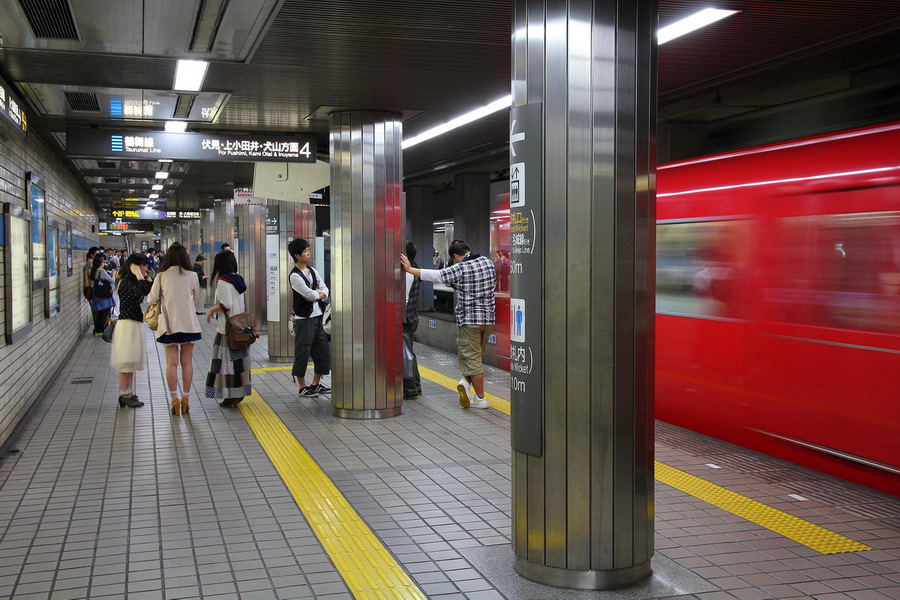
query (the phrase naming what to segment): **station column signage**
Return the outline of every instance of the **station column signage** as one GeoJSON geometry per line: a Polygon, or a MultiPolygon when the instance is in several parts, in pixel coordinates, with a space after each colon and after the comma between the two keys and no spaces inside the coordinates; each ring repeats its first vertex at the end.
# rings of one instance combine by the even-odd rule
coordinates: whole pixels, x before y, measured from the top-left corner
{"type": "Polygon", "coordinates": [[[511,246],[510,281],[511,445],[514,451],[541,457],[543,445],[543,383],[542,379],[543,317],[543,198],[542,175],[542,103],[512,107],[510,114],[510,242],[511,246]]]}
{"type": "Polygon", "coordinates": [[[316,163],[316,138],[314,134],[280,135],[230,135],[206,133],[180,133],[153,131],[89,129],[85,128],[67,128],[66,133],[66,150],[69,157],[108,158],[125,158],[149,160],[163,159],[236,162],[243,161],[262,162],[266,161],[316,163]]]}

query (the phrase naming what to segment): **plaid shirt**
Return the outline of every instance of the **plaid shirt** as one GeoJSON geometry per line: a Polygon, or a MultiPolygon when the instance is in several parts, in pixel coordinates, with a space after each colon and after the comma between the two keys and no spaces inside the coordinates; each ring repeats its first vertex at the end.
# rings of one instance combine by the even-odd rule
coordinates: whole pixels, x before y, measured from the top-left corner
{"type": "Polygon", "coordinates": [[[469,325],[493,325],[495,321],[495,300],[494,296],[495,278],[495,269],[492,261],[485,257],[471,253],[467,258],[460,262],[438,271],[442,282],[453,287],[457,294],[455,313],[456,321],[458,326],[469,325]]]}

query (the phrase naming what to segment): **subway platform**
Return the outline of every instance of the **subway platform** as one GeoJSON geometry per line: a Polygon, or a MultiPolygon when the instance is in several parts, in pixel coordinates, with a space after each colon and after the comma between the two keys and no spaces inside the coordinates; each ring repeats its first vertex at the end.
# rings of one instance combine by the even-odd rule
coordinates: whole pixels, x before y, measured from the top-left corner
{"type": "Polygon", "coordinates": [[[24,425],[11,453],[0,461],[0,598],[31,599],[126,598],[130,600],[419,598],[487,600],[514,599],[780,599],[900,599],[900,498],[892,497],[662,423],[656,427],[656,537],[652,579],[628,589],[605,592],[562,590],[532,583],[514,574],[511,536],[508,374],[488,367],[486,376],[491,410],[460,409],[454,386],[458,377],[455,357],[417,344],[424,394],[405,403],[402,416],[373,422],[334,418],[328,397],[299,398],[287,365],[267,361],[265,338],[252,347],[254,395],[235,409],[224,409],[202,395],[214,329],[204,323],[204,338],[195,348],[190,414],[171,416],[163,382],[163,355],[147,330],[149,369],[137,375],[136,392],[147,405],[134,410],[117,407],[117,376],[109,367],[110,346],[87,333],[65,365],[48,365],[48,377],[59,367],[58,376],[24,425]]]}

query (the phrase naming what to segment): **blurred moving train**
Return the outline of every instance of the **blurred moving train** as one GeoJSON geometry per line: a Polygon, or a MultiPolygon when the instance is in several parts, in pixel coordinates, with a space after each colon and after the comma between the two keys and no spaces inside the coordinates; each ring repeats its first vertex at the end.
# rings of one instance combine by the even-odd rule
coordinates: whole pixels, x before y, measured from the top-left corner
{"type": "MultiPolygon", "coordinates": [[[[663,165],[658,168],[656,417],[662,420],[900,496],[900,122],[803,139],[663,165]]],[[[770,473],[773,483],[784,474],[770,473]]]]}

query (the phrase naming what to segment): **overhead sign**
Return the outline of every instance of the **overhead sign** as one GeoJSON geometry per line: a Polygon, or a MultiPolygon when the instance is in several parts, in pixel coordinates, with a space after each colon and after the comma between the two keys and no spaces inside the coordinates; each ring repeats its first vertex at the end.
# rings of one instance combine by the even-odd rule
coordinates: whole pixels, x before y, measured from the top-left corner
{"type": "Polygon", "coordinates": [[[108,158],[130,158],[148,160],[163,159],[236,162],[241,161],[263,162],[267,161],[316,163],[316,136],[309,134],[300,134],[292,136],[272,135],[232,135],[197,133],[178,133],[154,131],[121,131],[79,128],[69,128],[66,132],[67,155],[73,157],[108,158]]]}
{"type": "Polygon", "coordinates": [[[21,102],[18,98],[12,91],[10,87],[4,80],[0,79],[0,114],[13,124],[14,128],[23,135],[27,135],[28,128],[26,116],[21,102]]]}
{"type": "Polygon", "coordinates": [[[133,209],[125,210],[112,210],[110,214],[115,218],[144,219],[148,220],[169,219],[200,219],[201,215],[199,211],[171,211],[148,209],[147,208],[137,210],[133,209]]]}
{"type": "Polygon", "coordinates": [[[115,231],[123,231],[127,232],[140,231],[153,231],[153,227],[152,223],[134,222],[119,221],[109,222],[110,223],[101,222],[99,223],[101,232],[106,231],[110,232],[115,231]]]}

